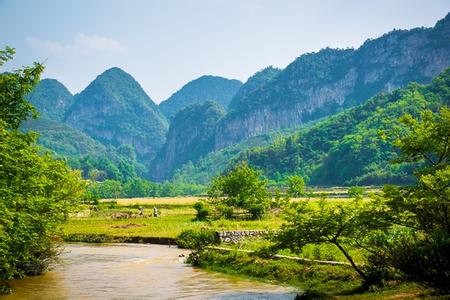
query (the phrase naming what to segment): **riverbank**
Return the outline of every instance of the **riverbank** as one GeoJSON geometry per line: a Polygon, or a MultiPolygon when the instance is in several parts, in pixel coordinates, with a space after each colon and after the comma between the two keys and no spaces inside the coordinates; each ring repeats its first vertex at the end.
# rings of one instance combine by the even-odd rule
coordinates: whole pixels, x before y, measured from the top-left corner
{"type": "Polygon", "coordinates": [[[153,237],[131,236],[111,236],[104,234],[72,234],[64,236],[64,242],[75,243],[79,242],[86,243],[120,243],[143,244],[147,244],[166,245],[170,246],[173,245],[177,245],[177,238],[157,237],[153,237]]]}
{"type": "Polygon", "coordinates": [[[273,283],[286,284],[297,287],[304,291],[303,297],[306,299],[321,298],[335,298],[378,299],[382,298],[387,299],[407,299],[433,296],[433,291],[412,283],[403,283],[393,282],[383,288],[378,288],[372,287],[368,289],[362,287],[362,282],[359,277],[349,265],[329,265],[317,264],[313,262],[297,261],[290,259],[267,259],[255,256],[250,253],[236,251],[226,252],[212,249],[208,249],[200,254],[198,258],[198,266],[211,271],[220,272],[244,278],[257,279],[273,283]]]}

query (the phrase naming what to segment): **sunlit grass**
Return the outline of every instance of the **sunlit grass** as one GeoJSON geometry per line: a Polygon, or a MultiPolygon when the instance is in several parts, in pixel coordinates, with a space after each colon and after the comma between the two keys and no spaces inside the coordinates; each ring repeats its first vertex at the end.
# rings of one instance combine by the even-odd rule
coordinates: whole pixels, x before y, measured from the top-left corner
{"type": "Polygon", "coordinates": [[[99,210],[90,212],[90,216],[80,217],[72,217],[64,227],[64,233],[68,235],[75,234],[103,234],[113,236],[124,236],[129,237],[133,236],[146,237],[161,237],[176,238],[184,229],[199,229],[203,227],[207,227],[216,230],[274,229],[278,229],[281,225],[283,221],[280,217],[269,215],[265,218],[260,220],[217,220],[210,222],[200,222],[194,220],[196,212],[191,206],[185,206],[185,201],[181,206],[179,200],[170,206],[167,202],[161,207],[161,201],[153,204],[158,205],[159,217],[152,217],[152,211],[151,207],[144,207],[144,217],[139,217],[139,210],[134,204],[130,206],[117,206],[111,209],[106,203],[99,206],[99,210]],[[113,219],[114,214],[127,213],[128,211],[134,217],[125,219],[113,219]],[[139,227],[118,228],[116,227],[128,224],[132,224],[143,225],[139,227]]]}
{"type": "MultiPolygon", "coordinates": [[[[105,235],[115,237],[145,237],[176,238],[183,230],[192,229],[208,228],[219,231],[228,230],[278,230],[284,222],[282,215],[273,211],[261,220],[229,220],[221,219],[208,222],[195,221],[196,212],[192,205],[202,197],[163,197],[157,198],[102,199],[97,211],[90,211],[87,205],[82,209],[82,213],[73,216],[64,227],[64,233],[68,235],[105,235]],[[122,213],[129,213],[132,218],[117,219],[113,216],[122,213]],[[152,216],[154,205],[158,208],[159,216],[156,218],[152,216]],[[139,216],[139,206],[144,207],[144,217],[139,216]]],[[[344,258],[331,244],[316,248],[306,247],[302,253],[295,255],[312,259],[335,260],[343,260],[344,258]]],[[[324,201],[333,205],[344,205],[352,200],[348,198],[329,198],[324,201]]],[[[318,207],[319,198],[305,198],[294,198],[292,202],[307,201],[312,203],[312,207],[318,207]]],[[[261,241],[248,241],[238,247],[252,250],[258,246],[261,241]]],[[[294,255],[285,251],[280,254],[294,255]]]]}
{"type": "MultiPolygon", "coordinates": [[[[329,244],[325,244],[315,245],[309,244],[302,248],[301,253],[295,253],[287,249],[281,250],[276,253],[288,256],[299,257],[314,260],[333,261],[348,262],[346,258],[342,253],[335,245],[329,244]]],[[[274,244],[269,240],[260,237],[256,238],[250,238],[242,240],[236,244],[226,244],[222,246],[234,249],[242,249],[246,250],[257,251],[265,247],[269,247],[274,244]]],[[[364,252],[358,249],[352,248],[347,249],[349,253],[356,262],[360,263],[364,262],[364,252]]]]}

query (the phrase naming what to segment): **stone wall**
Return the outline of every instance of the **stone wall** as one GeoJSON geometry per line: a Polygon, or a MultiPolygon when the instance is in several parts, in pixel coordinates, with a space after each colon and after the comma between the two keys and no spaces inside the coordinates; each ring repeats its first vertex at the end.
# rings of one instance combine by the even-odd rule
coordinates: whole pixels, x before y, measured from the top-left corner
{"type": "Polygon", "coordinates": [[[236,243],[243,238],[252,237],[264,236],[264,235],[268,234],[269,230],[236,230],[234,231],[218,231],[217,234],[219,235],[221,242],[227,242],[236,243]]]}

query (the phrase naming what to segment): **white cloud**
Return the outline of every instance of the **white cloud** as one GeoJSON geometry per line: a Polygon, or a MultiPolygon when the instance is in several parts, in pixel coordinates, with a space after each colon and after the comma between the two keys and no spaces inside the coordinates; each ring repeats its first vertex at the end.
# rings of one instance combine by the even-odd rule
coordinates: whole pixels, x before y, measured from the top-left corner
{"type": "Polygon", "coordinates": [[[95,53],[100,53],[107,54],[105,53],[119,54],[127,51],[126,47],[118,41],[111,38],[95,35],[89,35],[81,33],[78,33],[75,37],[66,44],[55,41],[45,41],[33,36],[26,38],[26,44],[35,50],[43,53],[47,55],[69,55],[78,54],[87,55],[95,53]]]}

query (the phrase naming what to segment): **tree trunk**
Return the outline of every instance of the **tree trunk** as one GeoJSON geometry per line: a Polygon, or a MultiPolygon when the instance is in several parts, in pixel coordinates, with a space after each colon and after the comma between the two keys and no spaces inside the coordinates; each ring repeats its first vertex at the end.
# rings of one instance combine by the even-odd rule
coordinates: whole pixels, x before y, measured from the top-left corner
{"type": "Polygon", "coordinates": [[[369,283],[367,277],[362,271],[355,263],[352,258],[343,247],[339,244],[335,242],[334,243],[345,256],[352,266],[356,271],[363,279],[366,283],[369,283]]]}

